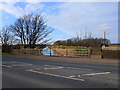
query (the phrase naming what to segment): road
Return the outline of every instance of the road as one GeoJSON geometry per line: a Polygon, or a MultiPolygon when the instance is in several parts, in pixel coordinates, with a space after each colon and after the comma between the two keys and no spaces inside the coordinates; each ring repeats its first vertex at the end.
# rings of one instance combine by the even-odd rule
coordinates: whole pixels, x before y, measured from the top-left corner
{"type": "Polygon", "coordinates": [[[95,64],[79,63],[61,62],[56,61],[42,60],[23,59],[19,58],[3,56],[2,61],[2,87],[5,88],[118,88],[118,66],[110,65],[101,65],[95,64]]]}

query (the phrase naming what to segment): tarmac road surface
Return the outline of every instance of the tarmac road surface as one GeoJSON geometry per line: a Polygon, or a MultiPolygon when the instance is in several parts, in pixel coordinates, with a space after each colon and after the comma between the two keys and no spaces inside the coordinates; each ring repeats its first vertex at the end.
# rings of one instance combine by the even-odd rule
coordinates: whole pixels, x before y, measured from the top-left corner
{"type": "MultiPolygon", "coordinates": [[[[2,88],[118,88],[118,66],[112,65],[102,65],[94,64],[80,63],[62,62],[57,61],[41,60],[37,60],[25,59],[3,56],[2,59],[2,88]]],[[[48,58],[49,60],[49,57],[48,58]]]]}

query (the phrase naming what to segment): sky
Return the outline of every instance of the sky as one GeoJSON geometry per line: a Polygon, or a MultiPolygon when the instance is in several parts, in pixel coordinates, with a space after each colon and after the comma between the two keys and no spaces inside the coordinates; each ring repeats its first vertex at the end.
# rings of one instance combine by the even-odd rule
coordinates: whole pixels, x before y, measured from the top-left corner
{"type": "Polygon", "coordinates": [[[72,0],[67,0],[66,2],[62,0],[57,2],[53,2],[53,0],[49,0],[52,2],[48,2],[48,0],[46,0],[46,2],[42,0],[22,0],[22,2],[19,0],[3,0],[5,1],[0,1],[0,24],[2,24],[0,27],[8,26],[12,24],[17,20],[17,18],[21,17],[26,14],[31,12],[35,13],[37,12],[38,13],[42,11],[42,15],[47,22],[47,24],[48,26],[53,28],[55,30],[49,35],[53,38],[53,42],[57,40],[64,40],[75,37],[77,33],[78,34],[82,37],[84,37],[85,33],[91,33],[94,38],[103,38],[104,36],[104,32],[106,32],[106,39],[108,39],[112,42],[110,43],[118,43],[118,0],[109,0],[112,2],[107,2],[104,0],[101,1],[103,2],[99,2],[95,0],[90,0],[90,2],[87,0],[83,2],[81,0],[79,1],[77,0],[73,2],[72,0]]]}

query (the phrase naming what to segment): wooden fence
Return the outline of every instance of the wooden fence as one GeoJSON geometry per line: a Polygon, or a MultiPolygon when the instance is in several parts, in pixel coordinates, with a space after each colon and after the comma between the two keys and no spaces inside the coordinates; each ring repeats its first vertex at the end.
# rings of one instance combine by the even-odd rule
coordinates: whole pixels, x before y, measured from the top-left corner
{"type": "Polygon", "coordinates": [[[58,55],[59,53],[59,56],[74,57],[78,57],[85,56],[89,57],[91,52],[90,48],[83,48],[85,49],[80,48],[82,49],[53,49],[53,51],[57,53],[58,55]]]}
{"type": "Polygon", "coordinates": [[[90,57],[91,49],[90,48],[86,48],[82,49],[84,48],[78,49],[44,49],[46,50],[42,49],[30,49],[26,48],[28,49],[12,49],[12,54],[28,54],[41,55],[56,56],[61,56],[65,57],[63,56],[68,57],[80,57],[85,56],[86,57],[90,57]]]}
{"type": "Polygon", "coordinates": [[[38,55],[42,55],[42,49],[12,49],[12,54],[31,54],[38,55]]]}

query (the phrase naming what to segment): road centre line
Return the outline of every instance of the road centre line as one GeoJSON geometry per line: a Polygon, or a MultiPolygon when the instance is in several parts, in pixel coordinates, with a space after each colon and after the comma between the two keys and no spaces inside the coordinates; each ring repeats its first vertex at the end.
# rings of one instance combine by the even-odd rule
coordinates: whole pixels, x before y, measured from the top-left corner
{"type": "Polygon", "coordinates": [[[34,65],[30,63],[18,62],[15,64],[19,64],[17,63],[22,64],[32,65],[34,65]]]}
{"type": "Polygon", "coordinates": [[[46,66],[53,66],[57,67],[61,67],[63,66],[51,65],[43,65],[46,66]]]}
{"type": "Polygon", "coordinates": [[[44,68],[45,70],[50,69],[60,69],[64,67],[59,67],[53,68],[55,67],[51,68],[44,68]]]}
{"type": "Polygon", "coordinates": [[[24,64],[20,63],[22,64],[14,64],[11,66],[25,66],[28,65],[26,66],[30,65],[29,66],[33,64],[28,64],[22,63],[24,64]]]}
{"type": "Polygon", "coordinates": [[[86,70],[90,70],[92,69],[87,69],[81,68],[69,67],[66,68],[77,69],[81,69],[86,70]]]}
{"type": "Polygon", "coordinates": [[[103,72],[99,73],[94,73],[86,74],[78,75],[79,77],[82,76],[90,76],[97,75],[110,74],[110,72],[103,72]]]}
{"type": "MultiPolygon", "coordinates": [[[[66,68],[77,69],[82,69],[86,70],[90,70],[92,69],[87,69],[81,68],[69,67],[66,68]]],[[[56,66],[54,65],[43,65],[46,66],[56,66]]],[[[61,66],[57,66],[55,67],[59,67],[61,66]]]]}
{"type": "Polygon", "coordinates": [[[55,66],[53,65],[43,65],[46,66],[55,66]]]}
{"type": "Polygon", "coordinates": [[[25,64],[32,65],[34,64],[22,62],[10,61],[8,62],[4,62],[2,63],[9,64],[25,64]]]}
{"type": "Polygon", "coordinates": [[[58,77],[69,79],[81,81],[84,81],[84,79],[81,79],[75,78],[64,76],[58,75],[47,73],[36,71],[35,71],[32,69],[28,70],[25,71],[27,71],[37,73],[47,75],[58,77]]]}
{"type": "Polygon", "coordinates": [[[80,68],[68,67],[67,68],[77,69],[81,69],[80,68]]]}

